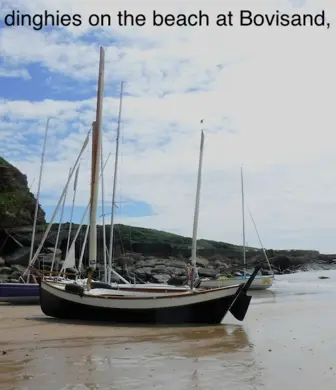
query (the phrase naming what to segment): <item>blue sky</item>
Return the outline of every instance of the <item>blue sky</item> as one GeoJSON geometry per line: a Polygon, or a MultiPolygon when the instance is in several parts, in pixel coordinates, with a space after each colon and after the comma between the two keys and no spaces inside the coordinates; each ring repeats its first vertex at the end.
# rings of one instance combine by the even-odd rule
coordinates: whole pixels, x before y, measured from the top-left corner
{"type": "MultiPolygon", "coordinates": [[[[16,74],[12,73],[12,66],[8,63],[4,57],[0,57],[0,69],[4,69],[0,78],[1,92],[1,98],[7,100],[22,100],[32,102],[40,102],[46,99],[51,100],[63,100],[77,102],[75,101],[90,99],[96,94],[96,80],[77,80],[58,72],[52,71],[44,66],[39,62],[26,63],[22,69],[16,74]]],[[[122,200],[116,208],[115,215],[125,218],[132,217],[138,218],[154,215],[151,206],[146,202],[128,198],[129,199],[122,200]]],[[[25,136],[25,145],[26,149],[41,154],[43,142],[42,135],[30,134],[25,136]]],[[[43,179],[42,181],[41,203],[46,214],[47,221],[50,221],[55,209],[55,205],[50,206],[42,204],[44,199],[48,200],[48,191],[43,189],[43,179]]],[[[118,97],[119,82],[110,82],[105,89],[105,93],[107,93],[111,96],[118,97]]],[[[97,44],[97,40],[96,33],[88,32],[85,36],[81,38],[81,42],[85,44],[97,44]]],[[[77,207],[75,203],[73,214],[73,222],[80,222],[85,209],[82,205],[77,207]]],[[[69,204],[64,207],[62,222],[70,221],[72,206],[69,204]]],[[[105,208],[106,220],[110,221],[111,205],[110,200],[105,203],[105,208]]],[[[3,116],[5,126],[13,120],[12,115],[9,113],[3,116]]],[[[56,33],[60,30],[56,28],[46,28],[43,33],[56,33]]],[[[34,186],[31,188],[36,196],[37,188],[38,177],[34,178],[34,186]]],[[[119,43],[110,38],[107,38],[99,43],[119,43]]],[[[24,150],[20,152],[20,159],[28,158],[28,154],[24,150]]],[[[47,148],[47,158],[52,159],[53,150],[47,148]]],[[[102,206],[100,205],[98,212],[100,218],[102,214],[102,206]]],[[[61,216],[61,208],[55,221],[59,221],[61,216]]],[[[9,29],[2,23],[0,23],[0,29],[9,29]]],[[[75,126],[76,118],[74,121],[68,124],[75,126]]]]}
{"type": "MultiPolygon", "coordinates": [[[[30,183],[35,179],[32,191],[36,194],[43,139],[47,117],[51,118],[50,122],[41,191],[41,202],[49,219],[67,180],[69,170],[73,165],[95,117],[99,46],[103,45],[106,52],[103,118],[103,159],[110,153],[104,176],[105,210],[110,212],[111,203],[120,82],[125,81],[121,127],[120,155],[116,195],[121,205],[117,212],[117,222],[191,235],[200,137],[200,119],[204,119],[205,142],[199,232],[200,237],[236,243],[242,243],[242,230],[240,196],[240,166],[244,164],[245,198],[251,209],[265,247],[318,249],[327,252],[336,252],[332,237],[336,234],[334,220],[336,185],[333,179],[335,166],[334,139],[335,119],[333,101],[328,95],[335,89],[335,58],[330,48],[334,46],[335,30],[319,28],[220,28],[213,26],[206,28],[155,28],[149,23],[144,27],[119,28],[116,24],[116,12],[122,8],[134,13],[144,13],[149,19],[153,9],[152,2],[116,1],[81,2],[74,0],[48,0],[48,11],[73,12],[81,13],[84,22],[91,13],[110,13],[114,24],[105,28],[92,28],[85,23],[77,28],[47,28],[37,32],[28,27],[0,27],[0,154],[26,174],[30,183]]],[[[271,0],[267,2],[230,2],[230,10],[236,13],[247,6],[257,13],[292,12],[319,12],[323,7],[331,24],[335,19],[335,9],[325,0],[290,1],[286,0],[271,0]]],[[[91,143],[81,158],[75,220],[79,221],[89,197],[91,143]]],[[[0,16],[4,16],[14,6],[22,12],[37,13],[46,7],[44,0],[17,0],[13,3],[6,0],[1,3],[0,16]]],[[[156,2],[154,7],[162,13],[194,12],[189,1],[177,2],[156,2]]],[[[226,10],[213,0],[201,0],[197,5],[212,18],[226,10]]],[[[247,242],[254,247],[259,245],[252,223],[247,217],[247,242]]],[[[65,220],[69,218],[73,192],[70,188],[66,204],[65,220]]]]}
{"type": "MultiPolygon", "coordinates": [[[[141,217],[153,215],[152,214],[151,206],[144,202],[134,202],[134,201],[129,204],[123,204],[122,210],[120,210],[120,206],[115,208],[115,216],[123,216],[124,218],[131,217],[141,217]]],[[[78,206],[74,208],[73,217],[73,221],[80,223],[82,218],[85,211],[85,207],[78,207],[78,206]]],[[[72,205],[64,206],[63,221],[64,222],[70,221],[72,205]]],[[[111,216],[111,207],[108,207],[108,203],[104,208],[105,219],[105,223],[109,224],[111,216]]],[[[45,206],[44,210],[46,214],[46,218],[48,221],[52,217],[55,207],[49,206],[45,206]]],[[[101,205],[98,209],[98,216],[101,217],[102,215],[102,209],[101,205]]]]}

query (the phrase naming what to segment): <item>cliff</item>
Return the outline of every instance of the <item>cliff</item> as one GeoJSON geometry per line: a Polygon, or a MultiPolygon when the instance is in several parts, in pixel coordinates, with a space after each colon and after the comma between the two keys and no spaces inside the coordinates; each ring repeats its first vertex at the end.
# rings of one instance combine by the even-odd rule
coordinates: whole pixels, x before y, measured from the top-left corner
{"type": "MultiPolygon", "coordinates": [[[[19,170],[0,156],[0,228],[10,228],[20,226],[30,226],[33,224],[36,200],[33,194],[29,190],[27,183],[27,179],[26,175],[22,174],[19,170]]],[[[41,224],[45,223],[45,212],[39,207],[37,223],[41,224]]]]}

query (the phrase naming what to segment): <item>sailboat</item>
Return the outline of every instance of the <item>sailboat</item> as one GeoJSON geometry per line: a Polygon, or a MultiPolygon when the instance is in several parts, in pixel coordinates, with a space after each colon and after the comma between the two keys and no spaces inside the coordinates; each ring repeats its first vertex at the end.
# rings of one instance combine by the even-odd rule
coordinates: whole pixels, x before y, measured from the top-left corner
{"type": "MultiPolygon", "coordinates": [[[[210,280],[202,280],[201,283],[202,288],[211,288],[229,286],[237,283],[241,284],[245,283],[247,278],[250,276],[246,274],[246,252],[245,229],[245,209],[244,186],[243,169],[241,166],[241,191],[242,213],[242,219],[243,241],[243,259],[244,271],[243,275],[239,276],[235,276],[231,278],[226,278],[221,275],[218,279],[210,280]]],[[[274,279],[274,275],[266,253],[262,245],[258,231],[254,220],[250,210],[250,215],[254,225],[258,238],[263,250],[266,259],[269,267],[273,275],[257,275],[253,281],[250,287],[251,290],[265,290],[271,287],[274,279]]]]}
{"type": "MultiPolygon", "coordinates": [[[[200,324],[213,324],[220,323],[229,310],[237,320],[242,321],[247,313],[251,299],[246,293],[258,271],[261,268],[257,266],[247,282],[241,285],[237,284],[227,287],[206,290],[195,289],[191,279],[191,287],[189,291],[167,295],[158,294],[154,296],[124,295],[117,295],[112,289],[92,289],[92,276],[96,267],[97,257],[97,211],[99,176],[99,168],[101,129],[103,76],[104,64],[104,50],[101,46],[100,51],[96,122],[92,139],[93,141],[91,182],[90,213],[89,258],[87,285],[71,284],[63,284],[42,280],[40,287],[40,303],[41,309],[45,315],[58,318],[108,321],[120,323],[181,324],[187,323],[200,324]]],[[[204,134],[202,130],[195,210],[193,233],[192,266],[195,273],[196,270],[196,246],[200,193],[201,175],[204,140],[204,134]]]]}
{"type": "MultiPolygon", "coordinates": [[[[103,288],[107,288],[115,290],[114,293],[119,294],[138,295],[145,296],[156,295],[157,293],[169,295],[172,292],[180,293],[189,290],[189,286],[174,286],[166,284],[152,283],[145,283],[141,284],[137,283],[131,283],[114,270],[112,266],[113,254],[114,222],[116,198],[116,194],[118,173],[120,138],[121,120],[123,96],[123,88],[124,82],[121,80],[120,89],[118,123],[117,127],[114,169],[112,193],[111,210],[109,249],[103,251],[105,268],[104,277],[104,283],[98,281],[93,283],[91,287],[96,289],[103,288]],[[112,272],[121,283],[111,281],[112,272]],[[108,252],[108,265],[106,261],[106,252],[108,252]]],[[[105,164],[103,164],[103,160],[101,157],[101,165],[102,201],[103,223],[103,247],[105,248],[106,244],[105,235],[104,206],[104,188],[103,181],[104,177],[103,172],[105,164]]],[[[101,147],[103,143],[101,138],[101,147]]]]}

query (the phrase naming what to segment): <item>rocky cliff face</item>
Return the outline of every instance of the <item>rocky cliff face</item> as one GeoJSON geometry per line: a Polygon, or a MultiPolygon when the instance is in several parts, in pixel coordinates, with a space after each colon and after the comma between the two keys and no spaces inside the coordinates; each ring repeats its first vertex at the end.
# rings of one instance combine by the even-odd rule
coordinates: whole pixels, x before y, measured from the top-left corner
{"type": "MultiPolygon", "coordinates": [[[[27,179],[26,175],[22,174],[19,170],[4,159],[0,157],[0,228],[8,228],[26,226],[30,226],[33,224],[35,209],[35,204],[36,200],[33,194],[29,190],[27,183],[27,179]]],[[[45,224],[45,214],[43,210],[39,208],[37,224],[45,224]]]]}

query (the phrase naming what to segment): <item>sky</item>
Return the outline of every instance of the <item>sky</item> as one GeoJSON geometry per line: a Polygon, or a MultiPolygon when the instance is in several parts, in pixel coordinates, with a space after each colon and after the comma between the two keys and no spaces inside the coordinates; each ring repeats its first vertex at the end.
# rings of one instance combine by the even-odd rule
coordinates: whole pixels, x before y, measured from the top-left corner
{"type": "MultiPolygon", "coordinates": [[[[205,135],[198,237],[242,244],[242,222],[240,168],[244,167],[246,238],[248,245],[260,246],[248,209],[252,212],[263,244],[266,248],[289,249],[316,249],[326,253],[336,253],[336,195],[335,110],[336,70],[335,42],[336,4],[332,0],[187,1],[141,1],[37,0],[0,0],[0,154],[27,175],[29,184],[36,195],[46,122],[50,118],[41,186],[40,202],[50,219],[95,115],[99,53],[99,47],[104,46],[106,53],[103,116],[103,160],[109,156],[104,177],[104,211],[109,224],[113,183],[116,133],[119,105],[120,83],[124,80],[120,151],[116,192],[116,222],[168,231],[188,236],[192,233],[201,128],[205,135]],[[217,14],[231,11],[238,17],[239,9],[249,9],[255,13],[317,13],[324,9],[331,27],[292,28],[227,26],[179,27],[154,27],[151,22],[153,9],[163,14],[207,12],[213,22],[217,14]],[[32,15],[46,11],[81,15],[83,23],[80,27],[46,27],[38,31],[28,26],[5,27],[4,17],[13,10],[32,15]],[[147,19],[146,26],[118,26],[116,15],[119,10],[144,14],[147,19]],[[86,22],[91,13],[111,15],[111,26],[93,27],[86,22]]],[[[81,158],[73,221],[80,222],[89,198],[91,143],[81,158]]],[[[67,195],[63,221],[70,220],[73,191],[73,180],[67,195]]],[[[54,222],[61,220],[59,211],[54,222]]]]}

